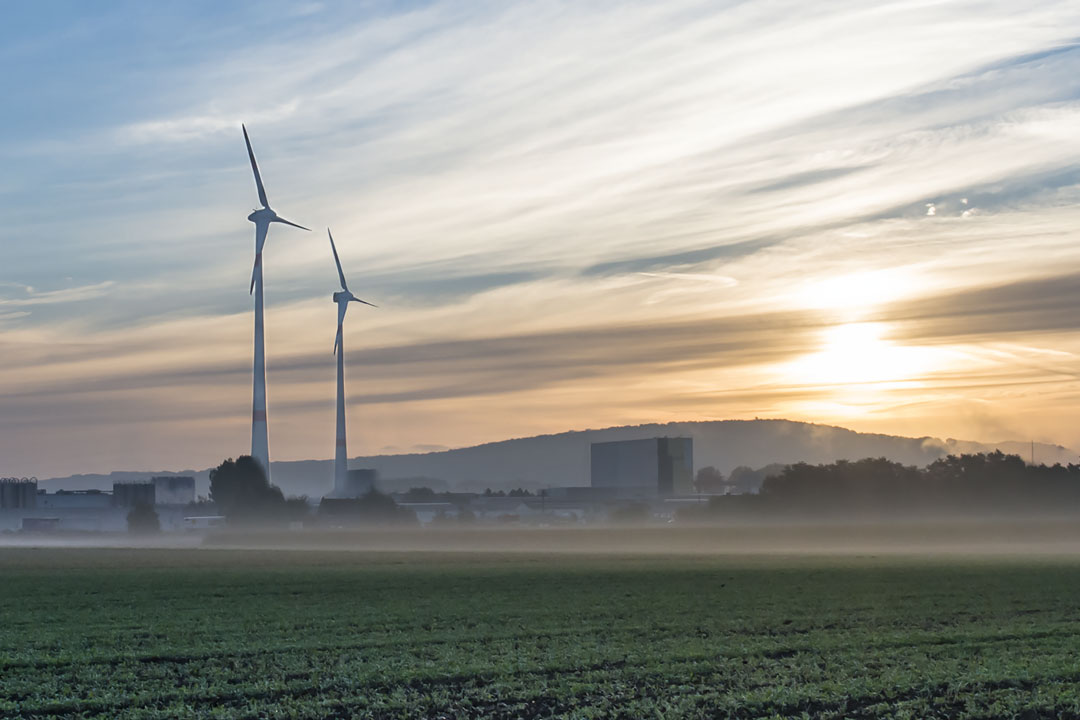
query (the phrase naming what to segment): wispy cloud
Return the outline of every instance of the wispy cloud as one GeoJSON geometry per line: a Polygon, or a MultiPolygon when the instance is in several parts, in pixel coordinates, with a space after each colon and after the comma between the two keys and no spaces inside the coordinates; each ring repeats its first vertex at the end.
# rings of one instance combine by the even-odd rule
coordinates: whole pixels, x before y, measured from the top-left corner
{"type": "Polygon", "coordinates": [[[205,141],[209,136],[227,133],[232,137],[242,122],[270,124],[284,120],[296,112],[298,102],[293,100],[263,112],[244,116],[236,112],[231,113],[223,112],[140,122],[118,128],[113,133],[114,142],[120,144],[133,143],[137,144],[205,141]]]}
{"type": "MultiPolygon", "coordinates": [[[[0,295],[0,307],[7,306],[31,306],[60,304],[80,302],[99,298],[108,293],[115,284],[113,281],[104,281],[96,284],[41,292],[37,291],[31,286],[21,286],[22,294],[7,297],[0,295]]],[[[14,284],[8,284],[9,288],[14,284]]]]}
{"type": "MultiPolygon", "coordinates": [[[[1054,0],[1017,6],[958,3],[717,4],[676,2],[365,5],[306,4],[283,24],[244,9],[156,9],[138,30],[156,52],[106,49],[94,39],[133,35],[131,13],[75,13],[94,33],[55,30],[13,50],[41,73],[3,86],[16,111],[4,117],[0,153],[19,182],[0,191],[0,320],[3,324],[0,393],[28,427],[48,427],[73,450],[56,469],[110,469],[137,452],[175,452],[185,466],[211,463],[231,443],[243,446],[251,331],[246,283],[253,238],[245,217],[256,198],[238,126],[247,121],[274,207],[319,231],[310,235],[274,228],[266,253],[273,446],[284,457],[321,456],[332,370],[321,349],[332,341],[334,276],[322,225],[332,224],[353,289],[384,307],[350,317],[349,378],[360,448],[463,443],[540,430],[631,421],[784,414],[875,428],[951,434],[991,427],[994,416],[1028,417],[1035,399],[1055,409],[1078,390],[1058,365],[1077,350],[1070,313],[1079,221],[1080,7],[1054,0]],[[793,361],[822,353],[830,327],[850,322],[882,323],[878,348],[944,348],[982,373],[968,385],[947,366],[849,393],[782,375],[793,361]],[[128,434],[128,417],[176,439],[167,450],[148,430],[128,434]],[[55,96],[80,108],[58,126],[55,96]],[[73,424],[100,417],[86,441],[75,438],[73,424]],[[1030,387],[1029,402],[993,387],[1030,387]],[[78,62],[54,51],[67,42],[78,62]]],[[[29,437],[7,416],[0,455],[41,476],[29,437]]],[[[1080,441],[1048,420],[1038,426],[1063,443],[1080,441]]]]}

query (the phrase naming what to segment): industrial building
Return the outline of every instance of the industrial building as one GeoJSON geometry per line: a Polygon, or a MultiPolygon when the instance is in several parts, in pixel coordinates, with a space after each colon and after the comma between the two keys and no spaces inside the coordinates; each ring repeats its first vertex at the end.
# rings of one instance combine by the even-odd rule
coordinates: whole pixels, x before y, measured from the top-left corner
{"type": "Polygon", "coordinates": [[[155,489],[155,500],[157,505],[185,505],[195,502],[195,478],[191,476],[157,476],[150,479],[155,489]]]}
{"type": "Polygon", "coordinates": [[[112,502],[113,507],[130,509],[138,505],[154,506],[156,502],[156,484],[152,481],[145,482],[117,482],[113,483],[112,502]]]}
{"type": "Polygon", "coordinates": [[[60,528],[61,517],[22,517],[21,530],[25,532],[54,532],[60,528]]]}
{"type": "Polygon", "coordinates": [[[688,494],[692,492],[693,480],[693,438],[664,438],[593,443],[591,447],[591,487],[596,488],[614,488],[617,496],[621,498],[640,498],[644,499],[688,494]]]}
{"type": "Polygon", "coordinates": [[[361,497],[369,493],[375,489],[377,485],[378,475],[376,469],[354,469],[347,472],[345,484],[334,496],[344,498],[356,498],[361,497]]]}
{"type": "Polygon", "coordinates": [[[99,489],[47,491],[39,488],[35,479],[0,478],[0,532],[30,531],[35,532],[126,532],[128,512],[139,503],[154,506],[163,530],[180,530],[188,505],[194,498],[194,479],[189,477],[167,477],[164,483],[153,481],[114,483],[111,492],[99,489]],[[157,487],[166,487],[164,504],[157,502],[157,487]]]}
{"type": "Polygon", "coordinates": [[[6,513],[0,524],[4,529],[23,529],[29,531],[40,531],[120,532],[125,530],[127,509],[114,507],[111,493],[100,490],[92,489],[77,491],[58,490],[54,493],[39,491],[36,498],[36,507],[29,511],[6,513]]]}
{"type": "Polygon", "coordinates": [[[0,510],[31,509],[36,507],[37,485],[36,479],[18,478],[0,478],[0,510]]]}
{"type": "Polygon", "coordinates": [[[49,493],[42,491],[38,493],[36,508],[44,510],[102,510],[114,507],[112,494],[104,491],[93,489],[77,491],[59,490],[54,493],[49,493]]]}

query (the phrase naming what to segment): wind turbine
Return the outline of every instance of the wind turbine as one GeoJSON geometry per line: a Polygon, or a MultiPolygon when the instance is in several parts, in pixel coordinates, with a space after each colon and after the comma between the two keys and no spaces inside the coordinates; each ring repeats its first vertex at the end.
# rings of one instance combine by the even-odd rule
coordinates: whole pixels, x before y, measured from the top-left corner
{"type": "Polygon", "coordinates": [[[264,318],[262,252],[270,223],[278,222],[304,230],[309,229],[280,217],[269,205],[258,167],[245,126],[241,125],[262,208],[254,210],[247,218],[255,224],[255,257],[249,293],[254,293],[255,299],[253,385],[252,440],[251,456],[261,464],[269,480],[270,472],[267,425],[264,335],[264,318]]]}
{"type": "Polygon", "coordinates": [[[328,227],[328,234],[342,289],[331,296],[338,307],[338,322],[334,348],[337,358],[337,414],[334,487],[336,495],[341,496],[347,491],[347,458],[345,404],[343,346],[343,322],[350,302],[356,302],[375,307],[372,303],[359,299],[349,291],[331,232],[328,227]]]}

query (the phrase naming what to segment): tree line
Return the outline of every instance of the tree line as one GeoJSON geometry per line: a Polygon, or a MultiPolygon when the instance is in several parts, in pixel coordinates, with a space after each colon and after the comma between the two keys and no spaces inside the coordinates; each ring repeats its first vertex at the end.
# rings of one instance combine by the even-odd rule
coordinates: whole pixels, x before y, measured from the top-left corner
{"type": "Polygon", "coordinates": [[[996,452],[989,453],[950,455],[921,468],[877,458],[821,464],[795,463],[765,478],[757,495],[728,495],[711,498],[708,508],[709,515],[753,515],[783,513],[818,515],[846,515],[854,513],[898,514],[1002,514],[1063,513],[1080,510],[1080,465],[1030,465],[1018,456],[996,452]]]}
{"type": "Polygon", "coordinates": [[[314,515],[306,497],[285,497],[280,489],[269,482],[263,469],[252,457],[244,455],[234,460],[228,459],[209,472],[210,500],[217,512],[226,517],[228,523],[233,526],[266,526],[283,525],[293,522],[312,522],[329,525],[362,523],[416,524],[415,514],[397,505],[391,497],[373,490],[360,498],[324,498],[314,515]]]}

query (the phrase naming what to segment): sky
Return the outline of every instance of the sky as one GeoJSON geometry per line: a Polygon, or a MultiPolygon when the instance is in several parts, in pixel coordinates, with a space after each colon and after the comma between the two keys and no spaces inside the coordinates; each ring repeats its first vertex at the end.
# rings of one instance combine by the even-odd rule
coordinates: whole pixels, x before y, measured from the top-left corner
{"type": "Polygon", "coordinates": [[[337,280],[325,228],[332,228],[351,291],[380,307],[352,306],[344,324],[350,455],[432,450],[542,433],[640,423],[766,417],[829,423],[864,431],[987,441],[1032,440],[1080,446],[1080,3],[1069,2],[491,2],[93,3],[48,1],[7,6],[0,44],[0,475],[49,477],[79,472],[204,468],[250,450],[253,226],[245,217],[259,204],[239,125],[246,122],[273,209],[314,232],[272,226],[265,254],[270,452],[274,460],[332,458],[337,280]]]}

